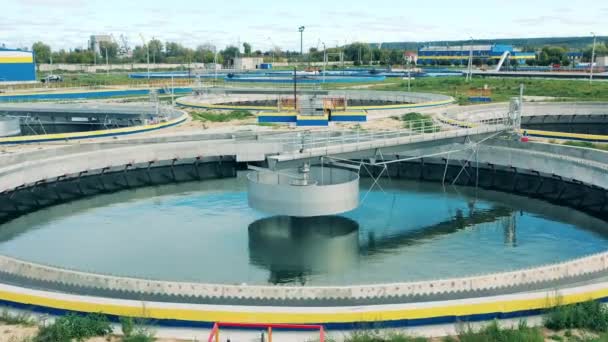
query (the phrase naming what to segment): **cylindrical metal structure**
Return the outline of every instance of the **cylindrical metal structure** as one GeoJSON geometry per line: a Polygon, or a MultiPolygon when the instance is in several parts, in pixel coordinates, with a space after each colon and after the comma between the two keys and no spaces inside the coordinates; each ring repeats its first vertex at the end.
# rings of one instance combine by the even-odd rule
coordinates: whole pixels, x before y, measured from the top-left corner
{"type": "Polygon", "coordinates": [[[248,199],[250,207],[267,213],[300,217],[307,217],[338,214],[355,209],[359,203],[359,177],[358,173],[340,168],[315,166],[310,168],[309,179],[305,184],[299,181],[298,170],[284,170],[280,172],[264,171],[255,171],[248,174],[248,199]]]}
{"type": "Polygon", "coordinates": [[[13,117],[0,117],[0,137],[19,136],[21,133],[20,121],[19,118],[13,117]]]}

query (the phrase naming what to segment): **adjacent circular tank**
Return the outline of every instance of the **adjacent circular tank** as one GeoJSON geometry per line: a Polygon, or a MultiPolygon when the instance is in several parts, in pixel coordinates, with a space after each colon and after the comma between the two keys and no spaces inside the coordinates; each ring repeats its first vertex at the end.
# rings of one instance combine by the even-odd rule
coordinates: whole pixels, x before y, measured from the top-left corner
{"type": "Polygon", "coordinates": [[[17,136],[21,134],[20,122],[19,118],[7,117],[0,117],[0,137],[4,137],[17,136]]]}
{"type": "Polygon", "coordinates": [[[310,167],[306,164],[297,169],[288,169],[279,171],[257,170],[248,174],[248,201],[250,207],[271,214],[301,217],[307,217],[340,214],[357,208],[359,201],[359,174],[353,171],[339,168],[318,166],[310,167]]]}

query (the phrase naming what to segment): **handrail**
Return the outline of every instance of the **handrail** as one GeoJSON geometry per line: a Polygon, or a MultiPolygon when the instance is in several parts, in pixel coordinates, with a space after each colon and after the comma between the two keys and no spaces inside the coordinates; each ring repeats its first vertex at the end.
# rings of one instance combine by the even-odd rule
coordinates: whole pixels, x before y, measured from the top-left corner
{"type": "Polygon", "coordinates": [[[319,330],[319,342],[325,342],[325,330],[323,325],[317,324],[299,324],[277,323],[261,324],[263,323],[242,323],[220,322],[215,322],[206,342],[220,342],[219,337],[219,331],[221,327],[240,328],[266,328],[268,336],[267,342],[272,342],[272,333],[273,329],[283,329],[306,330],[319,330]]]}

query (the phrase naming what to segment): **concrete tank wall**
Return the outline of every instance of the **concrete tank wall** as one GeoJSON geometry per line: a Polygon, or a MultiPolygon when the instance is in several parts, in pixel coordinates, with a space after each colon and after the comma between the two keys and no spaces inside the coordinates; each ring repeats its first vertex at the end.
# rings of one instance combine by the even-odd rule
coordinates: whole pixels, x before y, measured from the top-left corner
{"type": "Polygon", "coordinates": [[[21,133],[20,121],[19,118],[0,117],[0,137],[7,137],[20,135],[21,133]]]}

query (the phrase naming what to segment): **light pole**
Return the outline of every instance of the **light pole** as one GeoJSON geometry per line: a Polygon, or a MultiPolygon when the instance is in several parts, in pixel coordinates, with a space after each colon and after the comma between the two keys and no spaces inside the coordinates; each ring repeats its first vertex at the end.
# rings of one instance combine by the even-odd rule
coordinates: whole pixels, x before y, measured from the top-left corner
{"type": "Polygon", "coordinates": [[[305,26],[300,26],[298,29],[300,33],[301,39],[300,38],[301,47],[300,52],[301,50],[301,57],[303,62],[303,33],[305,29],[305,26]]]}
{"type": "Polygon", "coordinates": [[[471,35],[470,40],[469,59],[468,63],[468,67],[467,76],[466,80],[469,81],[472,79],[472,71],[473,47],[473,38],[471,35]]]}
{"type": "Polygon", "coordinates": [[[326,46],[324,42],[322,42],[323,46],[323,72],[322,83],[325,83],[326,70],[327,60],[327,55],[326,46]]]}
{"type": "Polygon", "coordinates": [[[273,65],[275,61],[274,48],[274,43],[271,37],[267,37],[267,40],[270,41],[271,45],[270,47],[271,49],[272,63],[273,65]]]}
{"type": "Polygon", "coordinates": [[[140,34],[140,37],[142,40],[143,45],[146,47],[147,55],[147,73],[148,85],[150,81],[150,57],[149,48],[149,44],[147,44],[144,38],[143,34],[140,34]]]}
{"type": "Polygon", "coordinates": [[[596,37],[595,33],[593,32],[590,33],[593,35],[593,40],[592,53],[590,63],[590,76],[589,81],[590,85],[592,84],[593,76],[594,63],[595,55],[596,37]]]}
{"type": "Polygon", "coordinates": [[[105,50],[106,64],[106,75],[109,76],[109,70],[108,53],[108,48],[109,47],[105,46],[105,50]]]}

